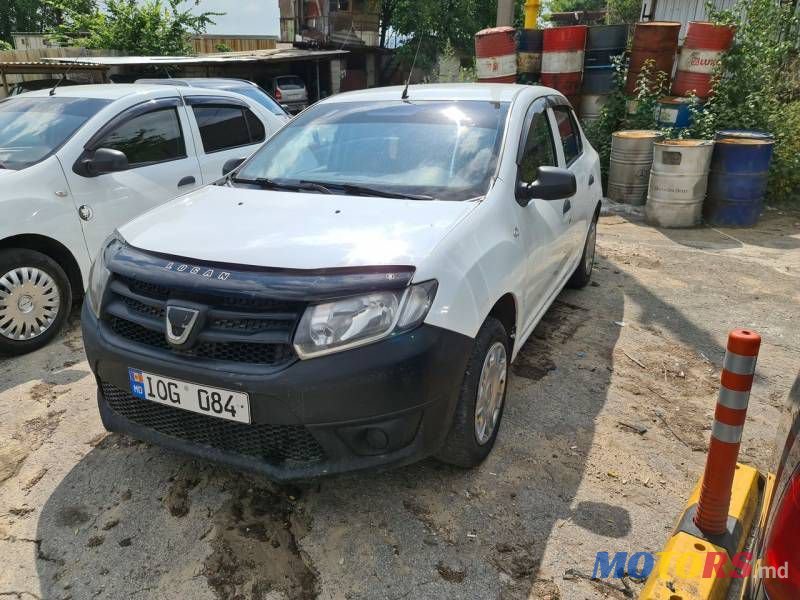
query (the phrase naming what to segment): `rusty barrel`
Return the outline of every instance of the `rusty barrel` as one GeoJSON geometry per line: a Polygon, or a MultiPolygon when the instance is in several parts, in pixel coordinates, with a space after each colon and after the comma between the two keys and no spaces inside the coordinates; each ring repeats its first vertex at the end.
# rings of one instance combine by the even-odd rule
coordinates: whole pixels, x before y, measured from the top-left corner
{"type": "Polygon", "coordinates": [[[653,163],[650,175],[648,195],[645,210],[645,216],[648,223],[655,226],[668,228],[697,226],[701,223],[703,204],[708,182],[708,176],[714,144],[713,140],[688,139],[661,140],[654,143],[653,163]]]}
{"type": "Polygon", "coordinates": [[[535,80],[539,78],[541,72],[543,39],[543,31],[536,29],[524,29],[519,32],[517,48],[518,74],[527,76],[531,80],[535,80]]]}
{"type": "Polygon", "coordinates": [[[641,205],[645,203],[653,157],[653,145],[655,141],[659,141],[664,138],[659,131],[651,130],[625,130],[612,133],[610,164],[607,190],[609,199],[634,205],[641,205]]]}
{"type": "Polygon", "coordinates": [[[584,25],[576,25],[545,29],[543,33],[542,67],[541,81],[542,85],[554,88],[568,98],[573,106],[577,108],[582,82],[584,58],[588,27],[584,25]]]}
{"type": "Polygon", "coordinates": [[[475,35],[475,45],[477,78],[480,82],[499,83],[515,83],[517,76],[516,31],[513,27],[496,27],[479,31],[475,35]]]}
{"type": "Polygon", "coordinates": [[[712,81],[715,69],[724,54],[732,45],[735,31],[734,27],[712,24],[714,23],[694,21],[688,24],[686,37],[679,56],[675,76],[672,87],[672,93],[677,96],[684,96],[693,93],[700,98],[704,99],[710,96],[712,88],[712,81]]]}
{"type": "Polygon", "coordinates": [[[678,45],[678,37],[681,26],[680,22],[660,21],[637,23],[634,30],[630,59],[625,91],[630,95],[635,94],[637,81],[643,67],[648,60],[654,60],[654,65],[651,72],[654,78],[659,71],[666,72],[668,80],[671,76],[678,45]]]}

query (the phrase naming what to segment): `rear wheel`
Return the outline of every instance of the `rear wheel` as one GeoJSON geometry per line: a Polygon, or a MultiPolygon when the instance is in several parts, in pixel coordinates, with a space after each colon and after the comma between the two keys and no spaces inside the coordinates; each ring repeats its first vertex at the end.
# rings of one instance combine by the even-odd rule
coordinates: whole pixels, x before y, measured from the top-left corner
{"type": "Polygon", "coordinates": [[[65,321],[71,307],[72,293],[68,278],[62,268],[51,258],[39,252],[23,249],[0,250],[0,353],[15,355],[23,354],[43,347],[58,334],[65,321]]]}
{"type": "Polygon", "coordinates": [[[580,261],[567,284],[570,288],[583,288],[590,282],[594,263],[595,256],[597,225],[597,217],[595,216],[591,223],[587,235],[583,252],[580,261]]]}
{"type": "Polygon", "coordinates": [[[484,323],[476,337],[472,353],[469,360],[453,422],[443,447],[437,456],[440,461],[467,468],[479,465],[489,454],[495,442],[503,412],[506,397],[510,351],[509,337],[502,323],[490,316],[484,323]]]}

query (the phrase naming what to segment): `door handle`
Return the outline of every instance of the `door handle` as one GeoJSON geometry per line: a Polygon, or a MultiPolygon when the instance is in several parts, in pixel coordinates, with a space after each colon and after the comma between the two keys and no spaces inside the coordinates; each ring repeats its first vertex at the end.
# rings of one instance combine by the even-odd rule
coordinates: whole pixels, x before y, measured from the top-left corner
{"type": "Polygon", "coordinates": [[[562,214],[565,214],[571,210],[571,203],[569,199],[566,199],[564,202],[562,214]]]}
{"type": "Polygon", "coordinates": [[[593,174],[590,174],[588,181],[588,185],[590,186],[594,184],[595,180],[593,174]]]}
{"type": "Polygon", "coordinates": [[[191,185],[196,183],[196,180],[194,176],[186,176],[181,179],[178,183],[178,187],[182,187],[187,185],[191,185]]]}

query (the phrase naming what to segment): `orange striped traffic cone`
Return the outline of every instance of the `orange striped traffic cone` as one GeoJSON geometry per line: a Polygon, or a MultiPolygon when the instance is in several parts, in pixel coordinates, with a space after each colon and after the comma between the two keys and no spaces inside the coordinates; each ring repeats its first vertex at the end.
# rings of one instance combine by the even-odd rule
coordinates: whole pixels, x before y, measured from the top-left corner
{"type": "Polygon", "coordinates": [[[761,338],[759,334],[745,329],[737,329],[730,332],[721,377],[721,387],[715,413],[715,417],[701,490],[694,521],[695,525],[705,534],[721,534],[726,532],[731,493],[738,455],[761,338]]]}

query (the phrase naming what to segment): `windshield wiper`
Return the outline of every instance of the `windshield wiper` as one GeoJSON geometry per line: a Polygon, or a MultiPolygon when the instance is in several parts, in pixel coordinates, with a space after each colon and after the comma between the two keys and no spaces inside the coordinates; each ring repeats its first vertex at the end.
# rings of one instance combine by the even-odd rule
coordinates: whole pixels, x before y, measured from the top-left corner
{"type": "Polygon", "coordinates": [[[324,185],[316,182],[306,181],[301,181],[297,183],[282,182],[267,178],[246,179],[240,178],[230,178],[233,183],[256,185],[264,189],[286,190],[293,191],[316,191],[326,194],[333,194],[333,191],[324,185]]]}
{"type": "Polygon", "coordinates": [[[320,185],[331,188],[337,188],[343,190],[346,194],[355,195],[402,199],[423,200],[434,200],[435,198],[429,195],[393,192],[370,187],[346,183],[330,182],[322,183],[302,180],[300,184],[313,184],[320,185]]]}

